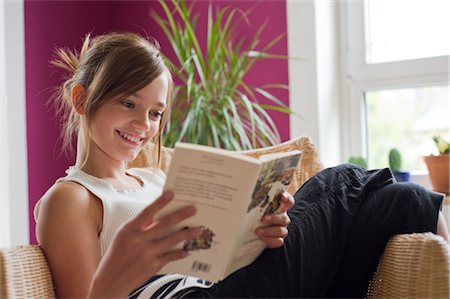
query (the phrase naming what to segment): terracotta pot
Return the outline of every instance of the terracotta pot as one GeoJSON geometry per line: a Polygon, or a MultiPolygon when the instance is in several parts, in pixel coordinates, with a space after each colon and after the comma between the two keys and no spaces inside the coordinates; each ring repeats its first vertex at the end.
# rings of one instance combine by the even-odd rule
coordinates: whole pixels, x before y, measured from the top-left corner
{"type": "Polygon", "coordinates": [[[429,175],[433,190],[435,191],[444,193],[448,195],[450,194],[450,185],[449,172],[450,166],[450,154],[445,154],[441,155],[435,156],[432,155],[423,157],[429,172],[429,175]]]}

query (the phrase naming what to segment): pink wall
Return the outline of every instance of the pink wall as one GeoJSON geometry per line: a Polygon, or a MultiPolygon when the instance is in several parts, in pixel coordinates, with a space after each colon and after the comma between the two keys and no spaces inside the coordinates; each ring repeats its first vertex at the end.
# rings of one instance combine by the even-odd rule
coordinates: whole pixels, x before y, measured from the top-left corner
{"type": "MultiPolygon", "coordinates": [[[[27,126],[29,184],[30,228],[30,242],[35,243],[35,225],[32,213],[35,203],[55,181],[59,177],[64,176],[64,170],[73,163],[73,159],[66,157],[62,151],[59,136],[59,123],[51,106],[45,105],[54,88],[60,84],[61,73],[47,63],[53,58],[53,51],[55,46],[79,49],[82,37],[90,31],[95,35],[111,31],[133,31],[155,37],[160,43],[165,54],[170,47],[161,31],[149,17],[150,6],[158,10],[159,8],[155,1],[49,1],[25,0],[25,19],[27,126]]],[[[214,5],[238,7],[245,10],[257,4],[253,12],[250,16],[251,26],[243,25],[240,34],[250,37],[267,19],[268,23],[263,35],[262,44],[266,43],[281,33],[286,32],[286,11],[285,0],[262,1],[234,1],[216,0],[214,5]]],[[[247,82],[257,85],[268,83],[288,84],[288,67],[286,61],[274,60],[267,60],[256,63],[247,77],[247,82]]],[[[271,114],[279,129],[283,141],[289,139],[289,117],[277,112],[271,114]]],[[[273,49],[273,53],[287,54],[287,42],[285,38],[273,49]]],[[[194,11],[206,14],[208,1],[196,1],[194,11]]],[[[288,90],[273,91],[278,97],[288,104],[288,90]]]]}

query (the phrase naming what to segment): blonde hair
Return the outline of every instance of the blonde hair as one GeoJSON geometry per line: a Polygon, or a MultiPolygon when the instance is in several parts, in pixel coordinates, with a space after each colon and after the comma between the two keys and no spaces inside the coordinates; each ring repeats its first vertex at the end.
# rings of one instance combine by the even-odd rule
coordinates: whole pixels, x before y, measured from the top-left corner
{"type": "Polygon", "coordinates": [[[73,106],[71,96],[72,88],[79,84],[83,86],[85,90],[83,105],[86,121],[82,129],[85,137],[84,141],[87,147],[87,154],[89,151],[89,129],[91,117],[96,111],[107,99],[111,99],[119,95],[128,96],[145,87],[162,74],[166,72],[169,83],[169,90],[167,100],[167,108],[161,119],[159,130],[152,141],[155,145],[153,151],[154,158],[159,166],[161,156],[162,132],[168,120],[173,82],[169,71],[159,51],[159,45],[155,40],[150,40],[133,33],[111,33],[92,38],[87,35],[79,52],[58,48],[55,51],[57,58],[50,63],[70,73],[59,89],[55,97],[56,111],[62,115],[63,137],[63,148],[73,153],[73,142],[80,129],[80,117],[73,106]]]}

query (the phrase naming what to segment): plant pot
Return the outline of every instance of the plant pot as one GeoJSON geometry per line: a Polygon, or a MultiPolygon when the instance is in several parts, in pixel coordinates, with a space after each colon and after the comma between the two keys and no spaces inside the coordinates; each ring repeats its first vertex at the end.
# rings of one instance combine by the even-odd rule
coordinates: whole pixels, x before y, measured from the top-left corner
{"type": "Polygon", "coordinates": [[[432,155],[423,157],[429,172],[429,177],[432,185],[432,189],[435,191],[444,193],[448,195],[450,194],[449,166],[450,164],[450,154],[444,154],[442,155],[438,155],[436,156],[432,155]]]}
{"type": "Polygon", "coordinates": [[[397,172],[393,172],[394,176],[398,183],[399,182],[409,182],[410,180],[410,172],[401,172],[395,171],[397,172]]]}

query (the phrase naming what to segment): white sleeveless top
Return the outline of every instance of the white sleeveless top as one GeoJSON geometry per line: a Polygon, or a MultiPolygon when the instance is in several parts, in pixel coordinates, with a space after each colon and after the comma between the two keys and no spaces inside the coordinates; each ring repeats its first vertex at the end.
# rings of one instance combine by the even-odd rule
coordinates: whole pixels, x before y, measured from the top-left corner
{"type": "MultiPolygon", "coordinates": [[[[138,178],[143,182],[143,186],[139,188],[131,190],[116,190],[108,181],[90,175],[76,167],[72,166],[66,171],[67,176],[59,179],[55,182],[61,182],[70,181],[75,182],[83,186],[102,201],[103,209],[103,219],[102,230],[99,237],[101,252],[102,257],[112,241],[114,234],[121,225],[141,212],[144,208],[155,200],[162,192],[165,181],[165,175],[160,169],[140,168],[136,168],[126,169],[127,173],[138,178]]],[[[36,220],[39,214],[39,202],[35,205],[34,214],[36,220]]]]}

